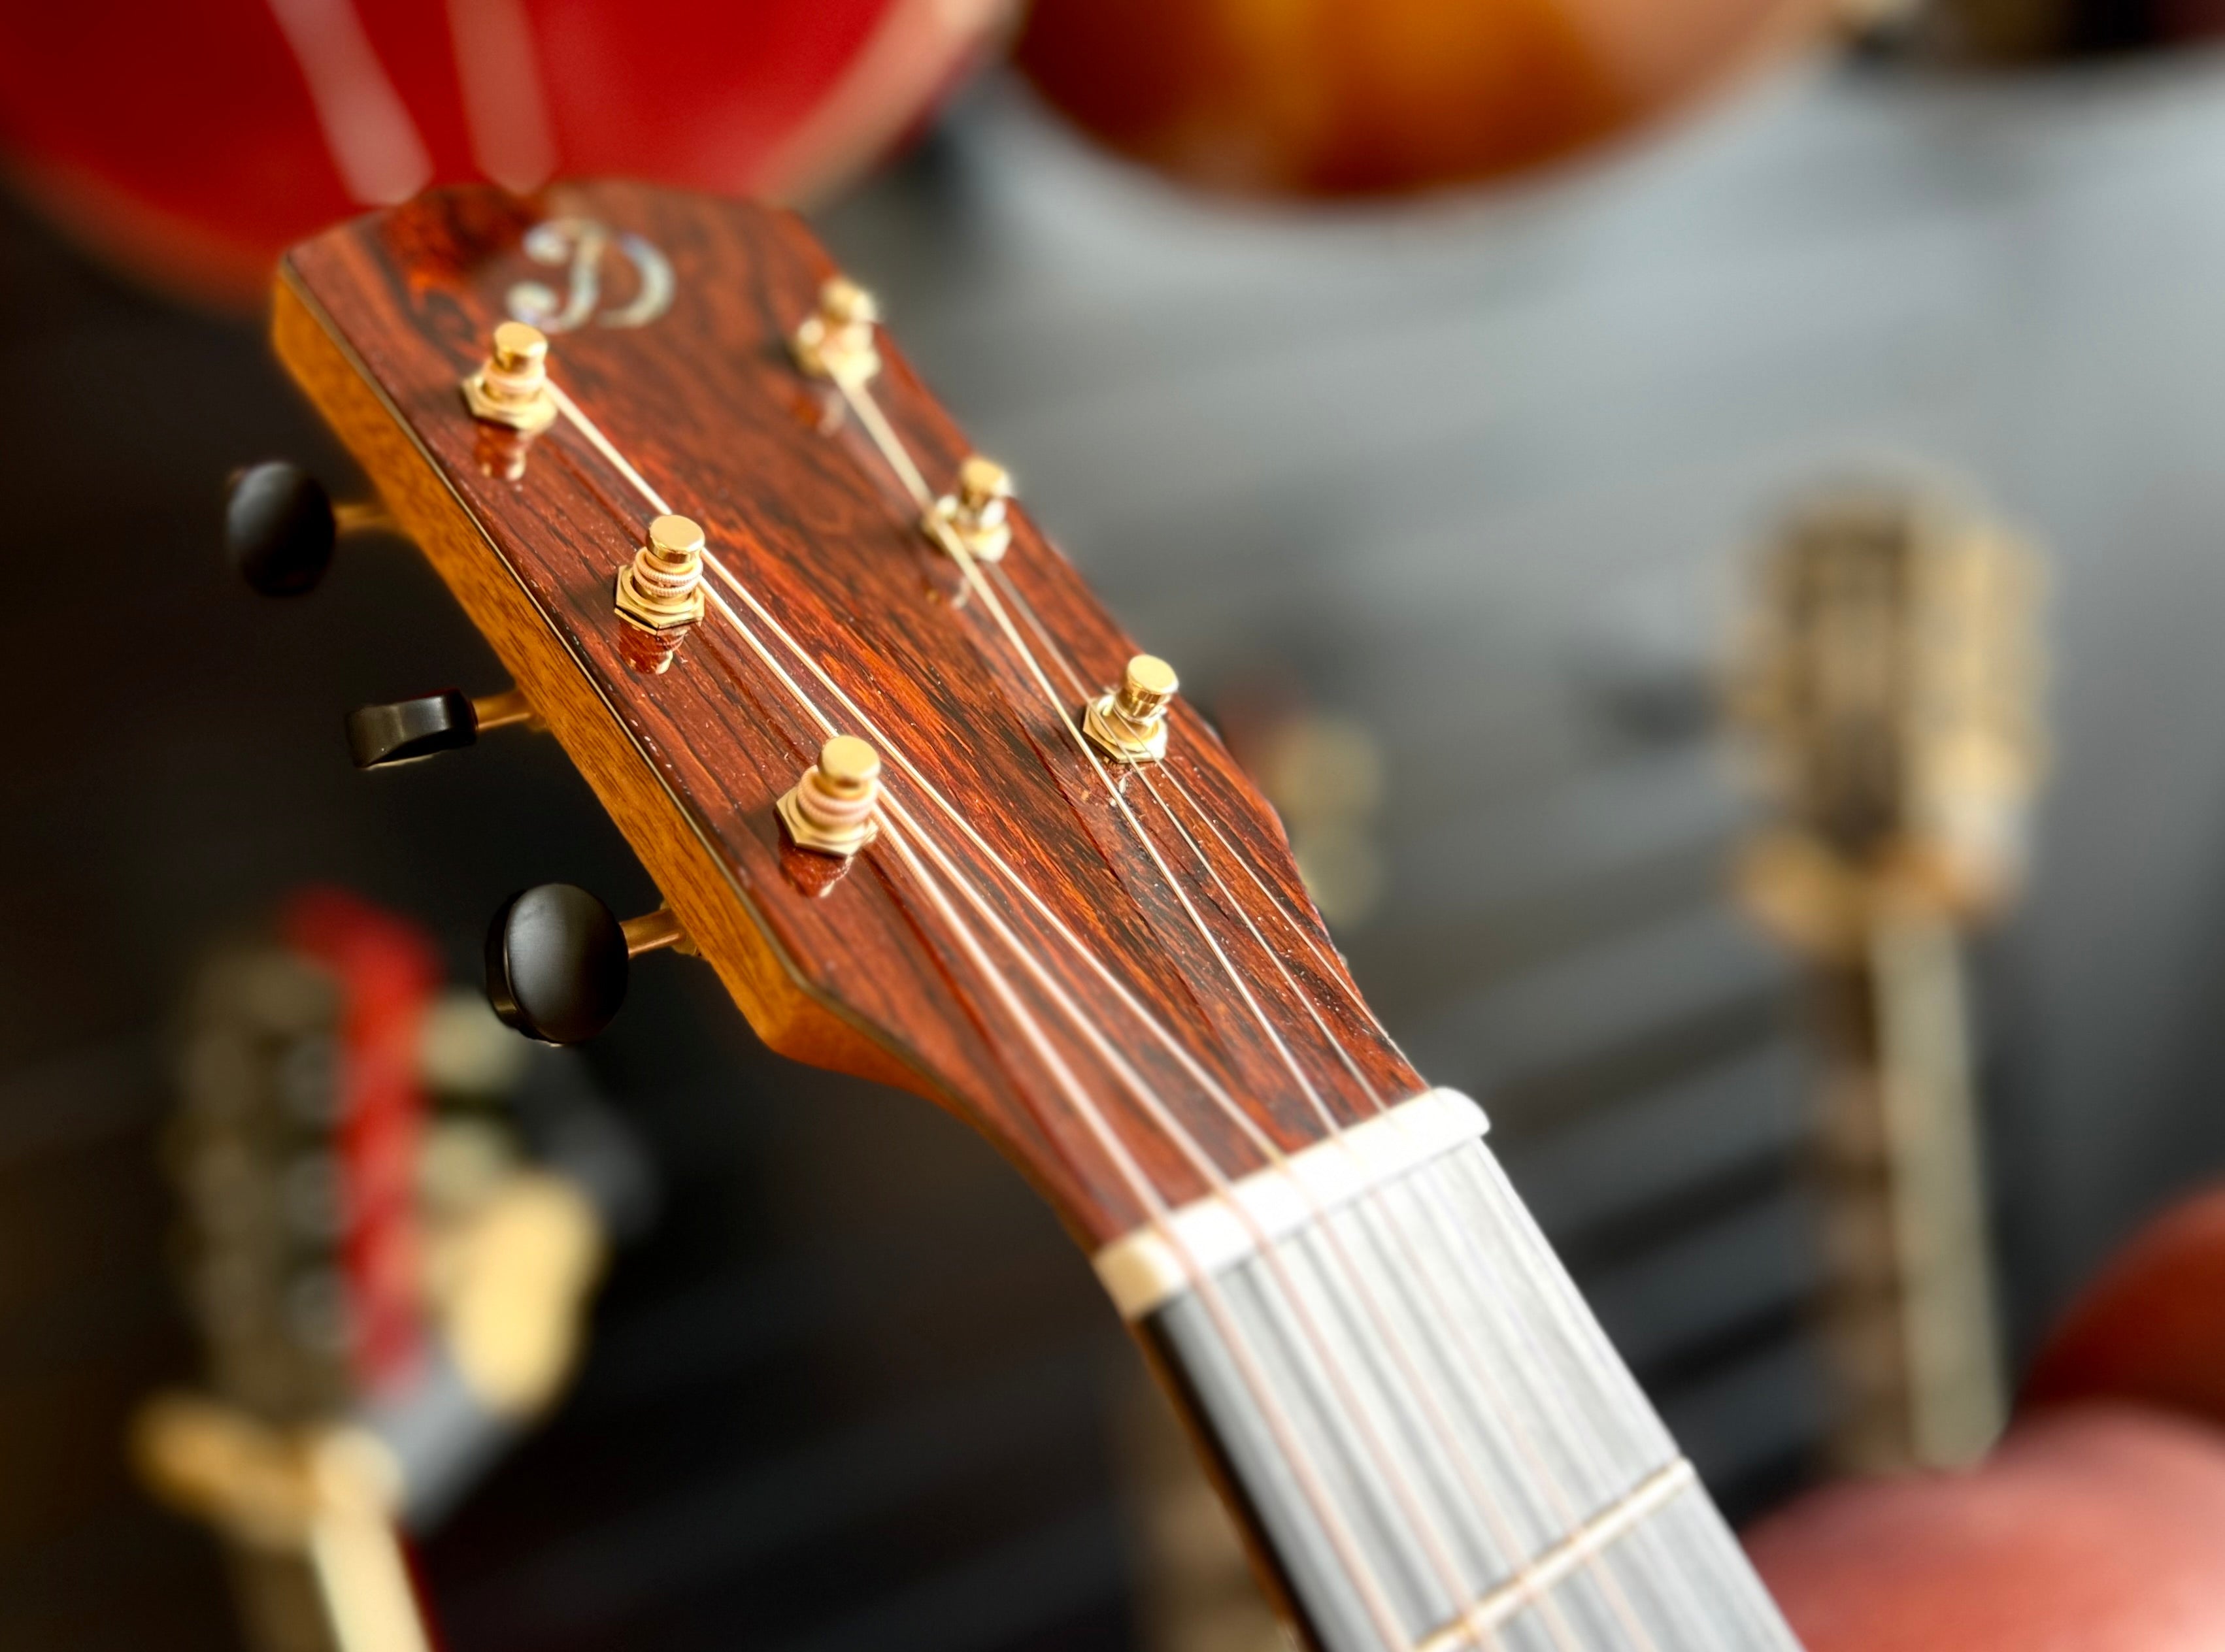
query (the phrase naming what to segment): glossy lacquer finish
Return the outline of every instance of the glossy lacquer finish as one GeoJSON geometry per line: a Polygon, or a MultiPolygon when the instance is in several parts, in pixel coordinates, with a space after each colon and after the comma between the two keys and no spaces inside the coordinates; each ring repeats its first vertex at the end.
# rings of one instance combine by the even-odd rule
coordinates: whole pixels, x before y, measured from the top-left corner
{"type": "MultiPolygon", "coordinates": [[[[630,837],[686,927],[764,1038],[789,1054],[901,1082],[953,1106],[1003,1147],[1092,1244],[1248,1171],[1422,1088],[1361,1005],[1305,896],[1273,814],[1202,719],[1178,703],[1166,763],[1128,771],[1087,756],[1072,725],[1138,649],[1022,510],[1009,555],[970,574],[920,533],[916,504],[840,391],[797,370],[785,344],[833,267],[796,219],[772,211],[629,186],[567,187],[529,203],[487,189],[442,193],[320,237],[288,256],[278,288],[279,349],[491,642],[630,837]],[[585,326],[554,339],[550,377],[672,510],[697,518],[734,579],[663,675],[637,674],[622,655],[612,582],[658,510],[569,418],[529,443],[472,422],[458,392],[529,264],[518,242],[535,222],[587,216],[658,248],[675,273],[670,309],[645,326],[585,326]],[[775,807],[832,730],[864,736],[881,750],[886,790],[883,837],[846,867],[785,845],[775,807]]],[[[872,392],[933,491],[948,491],[968,444],[887,339],[872,392]]],[[[624,307],[631,273],[613,257],[604,302],[624,307]]]]}

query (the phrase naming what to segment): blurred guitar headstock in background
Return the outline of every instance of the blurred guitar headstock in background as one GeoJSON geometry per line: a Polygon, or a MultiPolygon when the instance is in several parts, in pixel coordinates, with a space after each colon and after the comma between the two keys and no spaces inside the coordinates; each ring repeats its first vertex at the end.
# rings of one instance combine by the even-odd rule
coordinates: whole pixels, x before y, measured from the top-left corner
{"type": "Polygon", "coordinates": [[[2010,902],[2025,875],[2027,815],[2044,763],[2038,556],[2001,524],[1943,490],[1880,483],[1819,490],[1797,503],[1757,560],[1734,680],[1734,705],[1773,815],[1743,851],[1737,880],[1748,908],[1807,965],[1808,1029],[1820,1076],[1810,1166],[1819,1197],[1825,1269],[1815,1318],[1834,1370],[1830,1458],[1841,1471],[1865,1474],[1968,1465],[1994,1444],[2007,1412],[1975,1029],[1960,957],[1962,932],[2010,902]]]}
{"type": "Polygon", "coordinates": [[[2001,905],[2024,876],[2028,807],[2045,767],[2038,609],[2044,578],[2037,556],[2006,529],[1948,495],[1880,484],[1821,491],[1792,510],[1757,566],[1732,696],[1758,776],[1778,812],[1776,826],[1753,845],[1744,877],[1750,903],[1803,946],[1827,953],[1861,934],[1877,900],[1901,900],[1962,921],[2001,905]]]}
{"type": "Polygon", "coordinates": [[[134,1422],[135,1455],[149,1488],[225,1537],[244,1638],[260,1652],[417,1652],[437,1643],[406,1551],[411,1539],[439,1525],[561,1390],[579,1362],[590,1296],[614,1239],[631,1236],[649,1215],[651,1182],[639,1146],[553,1052],[533,1052],[502,1029],[473,996],[447,992],[432,939],[417,925],[335,889],[297,894],[272,925],[219,946],[204,960],[181,1022],[178,1106],[165,1149],[178,1199],[177,1275],[203,1351],[199,1382],[148,1400],[134,1422]]]}

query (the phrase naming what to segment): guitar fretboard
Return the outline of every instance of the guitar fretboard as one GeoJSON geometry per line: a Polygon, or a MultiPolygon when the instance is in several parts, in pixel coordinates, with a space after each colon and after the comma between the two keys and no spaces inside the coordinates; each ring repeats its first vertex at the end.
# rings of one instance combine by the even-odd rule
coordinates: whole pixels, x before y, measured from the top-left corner
{"type": "Polygon", "coordinates": [[[1331,1210],[1154,1310],[1140,1325],[1176,1375],[1281,1571],[1284,1588],[1326,1652],[1450,1652],[1459,1649],[1782,1652],[1797,1645],[1724,1523],[1534,1225],[1487,1147],[1472,1137],[1331,1210]]]}

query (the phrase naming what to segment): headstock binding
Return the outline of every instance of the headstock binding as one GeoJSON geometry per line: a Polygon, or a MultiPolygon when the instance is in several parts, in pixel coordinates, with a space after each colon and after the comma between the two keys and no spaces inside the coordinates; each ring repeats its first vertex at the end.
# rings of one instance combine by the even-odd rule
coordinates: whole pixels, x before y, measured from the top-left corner
{"type": "MultiPolygon", "coordinates": [[[[333,231],[289,255],[276,290],[278,351],[432,560],[634,845],[692,939],[768,1044],[796,1058],[900,1084],[954,1107],[1018,1162],[1085,1243],[1100,1243],[1265,1161],[1255,1130],[1289,1152],[1422,1087],[1366,1011],[1304,894],[1273,813],[1195,712],[1177,705],[1167,763],[1121,775],[1088,763],[1063,725],[1095,693],[1138,651],[1024,513],[985,592],[919,532],[917,508],[833,387],[799,372],[785,342],[833,267],[795,218],[765,209],[627,185],[581,185],[525,203],[488,188],[443,192],[333,231]],[[482,358],[509,286],[532,270],[517,244],[536,221],[587,217],[654,244],[675,276],[670,310],[644,326],[582,327],[554,338],[550,376],[675,510],[703,523],[712,549],[798,644],[800,655],[734,604],[821,710],[881,747],[890,796],[917,828],[901,832],[943,892],[938,903],[885,834],[840,875],[783,842],[774,801],[796,782],[826,731],[715,611],[662,676],[631,669],[619,649],[611,585],[656,511],[567,421],[528,443],[471,420],[457,387],[482,358]],[[993,617],[1002,606],[1030,649],[1041,680],[993,617]],[[864,725],[812,671],[815,662],[855,706],[864,725]]],[[[884,337],[874,396],[932,488],[947,489],[970,446],[884,337]]]]}

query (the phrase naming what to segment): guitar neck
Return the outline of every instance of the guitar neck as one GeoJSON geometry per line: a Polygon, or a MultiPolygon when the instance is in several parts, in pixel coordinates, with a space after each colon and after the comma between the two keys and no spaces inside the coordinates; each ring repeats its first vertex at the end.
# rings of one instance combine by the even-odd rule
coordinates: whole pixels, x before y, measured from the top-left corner
{"type": "Polygon", "coordinates": [[[1443,1090],[1425,1094],[1100,1255],[1099,1269],[1187,1412],[1289,1613],[1323,1652],[1450,1652],[1455,1648],[1784,1649],[1796,1644],[1732,1536],[1480,1138],[1481,1114],[1464,1098],[1443,1090]],[[1171,1237],[1209,1270],[1188,1287],[1160,1251],[1171,1237]]]}
{"type": "Polygon", "coordinates": [[[1832,1446],[1841,1466],[1855,1472],[1970,1463],[1999,1435],[2006,1408],[1985,1218],[1982,1171],[1957,933],[1941,915],[1903,910],[1876,919],[1862,956],[1819,969],[1813,987],[1828,1082],[1819,1167],[1839,1270],[1826,1295],[1822,1328],[1835,1355],[1843,1416],[1832,1446]]]}

